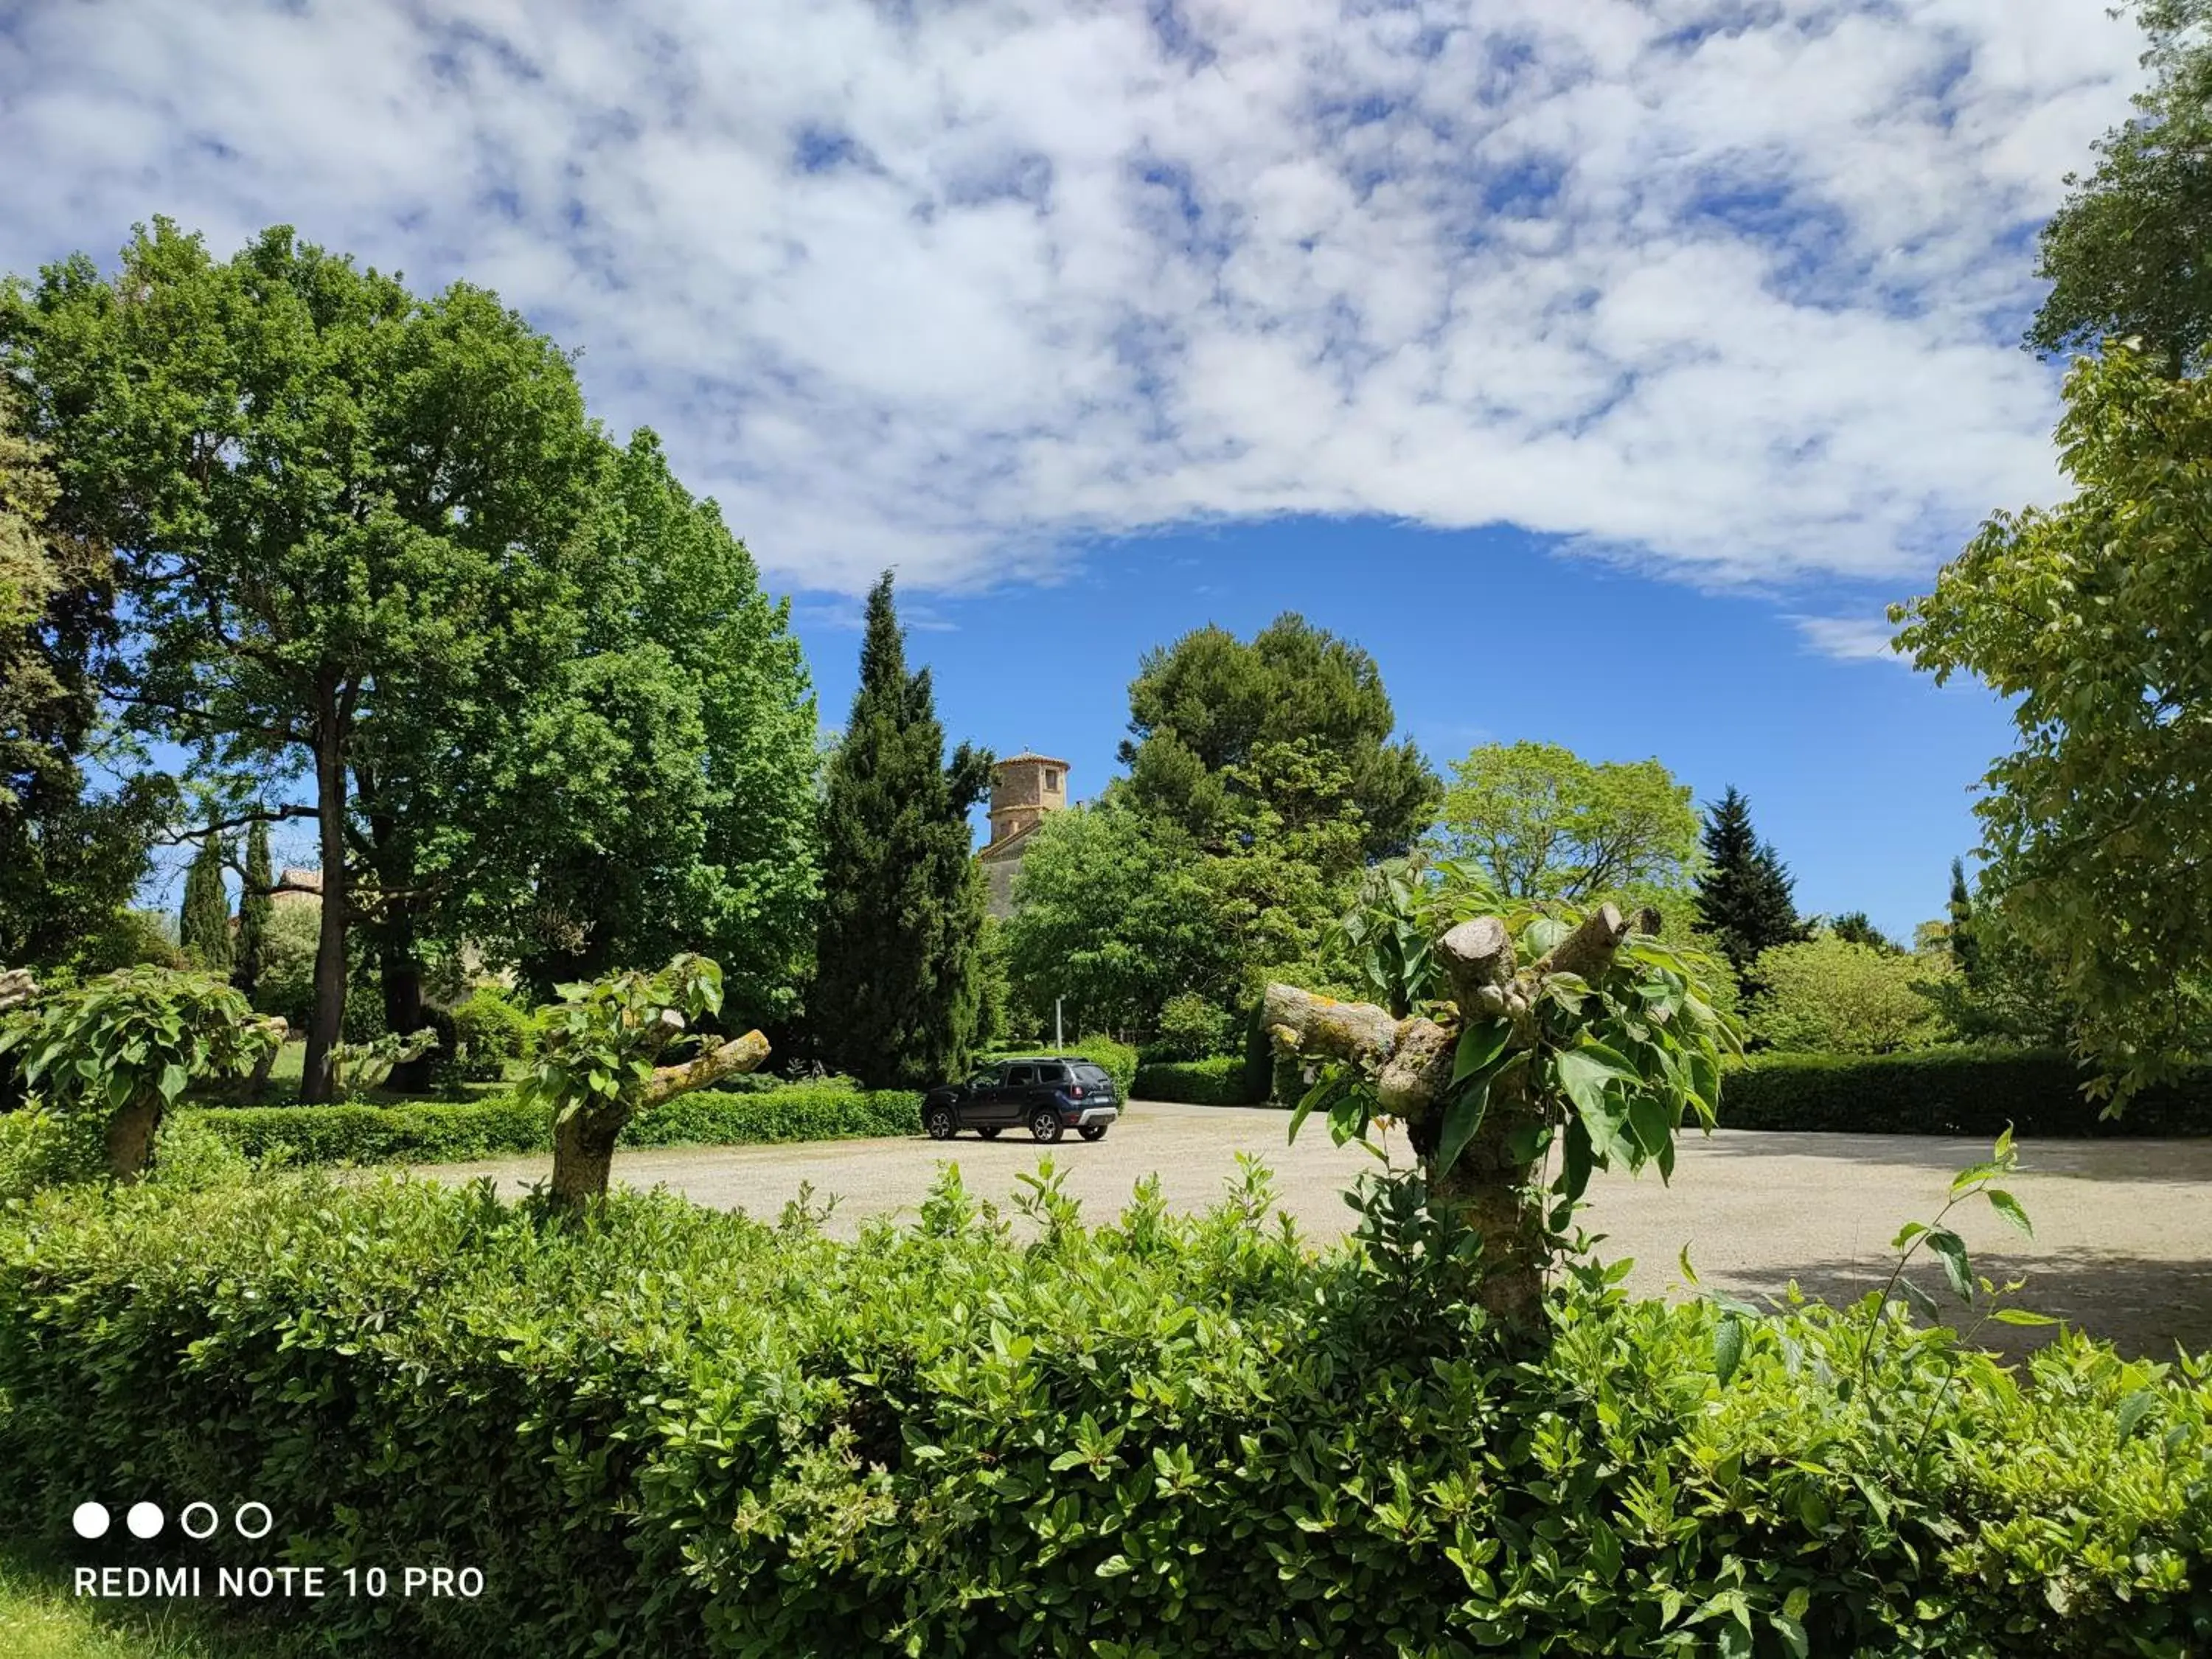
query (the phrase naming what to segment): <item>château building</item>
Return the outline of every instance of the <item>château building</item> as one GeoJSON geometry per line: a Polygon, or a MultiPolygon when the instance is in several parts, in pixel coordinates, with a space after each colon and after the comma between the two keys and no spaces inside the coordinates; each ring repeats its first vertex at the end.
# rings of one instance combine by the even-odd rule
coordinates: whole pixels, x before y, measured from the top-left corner
{"type": "Polygon", "coordinates": [[[989,840],[978,854],[988,883],[989,914],[1002,919],[1010,913],[1012,885],[1030,836],[1047,814],[1067,807],[1067,762],[1028,751],[999,761],[994,768],[994,781],[988,812],[989,840]]]}

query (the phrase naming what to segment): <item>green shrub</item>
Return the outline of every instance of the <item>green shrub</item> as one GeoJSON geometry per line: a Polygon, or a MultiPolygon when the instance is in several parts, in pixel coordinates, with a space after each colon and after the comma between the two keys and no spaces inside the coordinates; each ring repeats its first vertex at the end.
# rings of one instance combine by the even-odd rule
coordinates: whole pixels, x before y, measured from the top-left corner
{"type": "MultiPolygon", "coordinates": [[[[621,1195],[568,1229],[475,1187],[299,1180],[252,1190],[49,1194],[0,1225],[0,1517],[32,1536],[66,1536],[71,1507],[117,1480],[174,1513],[203,1494],[251,1493],[279,1517],[291,1565],[477,1565],[487,1574],[480,1597],[329,1597],[299,1613],[334,1650],[459,1655],[1370,1655],[1577,1654],[2185,1656],[2212,1627],[2212,1482],[2205,1476],[2212,1363],[2131,1364],[2070,1334],[2037,1353],[2021,1376],[1900,1328],[1847,1400],[1860,1329],[1816,1307],[1755,1323],[1729,1383],[1714,1379],[1715,1313],[1577,1291],[1540,1358],[1510,1364],[1416,1273],[1401,1237],[1310,1256],[1277,1227],[1254,1186],[1206,1218],[1171,1217],[1152,1190],[1109,1230],[1085,1231],[1049,1182],[1026,1197],[1038,1237],[1018,1241],[948,1182],[910,1231],[875,1224],[855,1246],[653,1196],[621,1195]]],[[[262,1565],[268,1552],[224,1528],[203,1545],[150,1540],[132,1559],[262,1565]]]]}
{"type": "Polygon", "coordinates": [[[1255,1103],[1249,1066],[1243,1055],[1236,1055],[1185,1061],[1158,1062],[1140,1066],[1136,1075],[1134,1093],[1138,1098],[1176,1103],[1216,1105],[1243,1105],[1255,1103]]]}
{"type": "Polygon", "coordinates": [[[1224,1010],[1196,992],[1182,992],[1167,1000],[1158,1017],[1157,1048],[1162,1058],[1171,1060],[1199,1060],[1220,1054],[1228,1044],[1233,1018],[1224,1010]]]}
{"type": "Polygon", "coordinates": [[[313,969],[319,939],[320,901],[289,896],[272,904],[264,927],[262,967],[255,982],[253,1003],[258,1012],[283,1017],[295,1033],[306,1031],[313,1006],[313,969]]]}
{"type": "Polygon", "coordinates": [[[1718,1116],[1722,1127],[1956,1135],[1990,1139],[2010,1123],[2019,1136],[2193,1135],[2212,1133],[2212,1068],[2197,1068],[2173,1082],[2146,1089],[2131,1100],[2118,1120],[2100,1120],[2101,1107],[2081,1093],[2088,1076],[2063,1054],[1942,1049],[1905,1054],[1862,1057],[1766,1052],[1747,1056],[1724,1075],[1718,1116]]]}
{"type": "Polygon", "coordinates": [[[452,1011],[456,1070],[465,1080],[496,1082],[505,1078],[509,1065],[525,1059],[530,1048],[530,1019],[527,1012],[495,987],[481,986],[452,1011]]]}
{"type": "MultiPolygon", "coordinates": [[[[548,1114],[521,1105],[511,1094],[474,1103],[217,1109],[185,1113],[251,1158],[304,1164],[453,1162],[546,1151],[552,1146],[548,1114]]],[[[864,1091],[835,1085],[789,1085],[765,1092],[700,1091],[642,1112],[627,1127],[620,1144],[635,1146],[749,1144],[911,1134],[919,1132],[919,1096],[898,1091],[864,1091]]]]}
{"type": "Polygon", "coordinates": [[[1830,1054],[1881,1054],[1929,1048],[1950,1034],[1933,991],[1936,981],[1952,973],[1948,954],[1911,955],[1886,951],[1832,934],[1771,948],[1758,957],[1754,975],[1764,988],[1752,1007],[1748,1022],[1754,1035],[1779,1049],[1830,1054]]]}

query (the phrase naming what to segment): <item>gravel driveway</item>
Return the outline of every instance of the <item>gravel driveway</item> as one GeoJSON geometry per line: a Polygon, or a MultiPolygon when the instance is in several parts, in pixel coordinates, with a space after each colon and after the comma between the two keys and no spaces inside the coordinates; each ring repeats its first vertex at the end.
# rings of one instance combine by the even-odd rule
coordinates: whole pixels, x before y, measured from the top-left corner
{"type": "MultiPolygon", "coordinates": [[[[774,1218],[805,1182],[839,1200],[830,1230],[848,1236],[870,1215],[913,1215],[943,1159],[957,1160],[970,1192],[1003,1203],[1048,1154],[1094,1221],[1112,1217],[1142,1175],[1156,1172],[1172,1207],[1198,1209],[1218,1199],[1241,1151],[1259,1156],[1274,1175],[1279,1202],[1310,1236],[1335,1236],[1352,1221],[1340,1193],[1372,1158],[1357,1147],[1337,1148],[1317,1120],[1288,1146],[1283,1111],[1136,1103],[1104,1140],[1042,1148],[1018,1132],[990,1143],[966,1134],[946,1146],[916,1139],[619,1152],[616,1178],[641,1188],[662,1183],[698,1202],[774,1218]]],[[[1607,1237],[1600,1254],[1637,1260],[1631,1287],[1647,1294],[1680,1293],[1679,1253],[1686,1243],[1702,1279],[1758,1298],[1779,1294],[1793,1278],[1808,1294],[1849,1300],[1887,1275],[1889,1238],[1905,1220],[1930,1218],[1943,1202],[1952,1172],[1988,1153],[1980,1141],[1918,1137],[1728,1131],[1686,1139],[1670,1188],[1655,1177],[1598,1176],[1583,1225],[1607,1237]]],[[[2037,1227],[2033,1241],[2021,1237],[1980,1205],[1953,1215],[1980,1270],[1994,1279],[2027,1277],[2021,1304],[2063,1317],[2132,1352],[2168,1358],[2175,1343],[2212,1349],[2212,1139],[2022,1142],[2015,1192],[2037,1227]]],[[[549,1175],[549,1154],[421,1170],[447,1181],[491,1175],[512,1192],[549,1175]]],[[[2037,1333],[1990,1325],[1981,1340],[2016,1351],[2037,1333]]],[[[1937,1276],[1915,1274],[1940,1292],[1937,1276]]]]}

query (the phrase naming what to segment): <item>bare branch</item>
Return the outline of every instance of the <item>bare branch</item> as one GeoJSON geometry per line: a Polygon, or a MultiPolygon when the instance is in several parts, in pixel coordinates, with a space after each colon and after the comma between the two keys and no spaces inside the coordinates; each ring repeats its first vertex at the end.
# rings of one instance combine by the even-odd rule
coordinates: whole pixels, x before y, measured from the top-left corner
{"type": "Polygon", "coordinates": [[[678,1095],[702,1088],[730,1075],[752,1072],[768,1058],[770,1043],[757,1029],[684,1064],[658,1068],[645,1083],[640,1099],[641,1109],[652,1107],[678,1095]]]}

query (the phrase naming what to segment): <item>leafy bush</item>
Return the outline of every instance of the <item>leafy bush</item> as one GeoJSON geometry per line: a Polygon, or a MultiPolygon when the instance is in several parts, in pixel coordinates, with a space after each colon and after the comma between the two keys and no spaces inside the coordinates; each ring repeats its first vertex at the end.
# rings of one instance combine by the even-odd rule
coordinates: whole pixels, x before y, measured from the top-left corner
{"type": "Polygon", "coordinates": [[[526,1057],[530,1048],[530,1020],[528,1013],[502,992],[491,986],[480,986],[452,1012],[458,1073],[465,1080],[498,1082],[504,1078],[508,1066],[526,1057]]]}
{"type": "Polygon", "coordinates": [[[1231,1015],[1198,993],[1184,992],[1168,999],[1158,1017],[1157,1048],[1163,1058],[1172,1060],[1199,1060],[1220,1054],[1228,1043],[1232,1024],[1231,1015]]]}
{"type": "Polygon", "coordinates": [[[1854,1056],[1765,1053],[1750,1055],[1727,1072],[1722,1092],[1719,1122],[1729,1128],[1960,1135],[1991,1139],[2009,1123],[2022,1136],[2188,1135],[2212,1133],[2212,1068],[2198,1068],[2137,1094],[2117,1121],[2100,1118],[2100,1106],[2081,1093],[2090,1075],[2063,1054],[1941,1049],[1910,1054],[1854,1056]]]}
{"type": "Polygon", "coordinates": [[[1754,1034],[1778,1049],[1832,1054],[1880,1054],[1929,1048],[1948,1036],[1949,1029],[1928,988],[1949,969],[1948,957],[1907,955],[1883,951],[1832,935],[1770,948],[1757,958],[1755,975],[1764,988],[1752,1008],[1749,1023],[1754,1034]]]}
{"type": "MultiPolygon", "coordinates": [[[[2212,1363],[2136,1364],[2065,1335],[2013,1374],[1936,1336],[1894,1328],[1848,1400],[1863,1325],[1812,1306],[1751,1323],[1730,1382],[1715,1378],[1716,1310],[1625,1302],[1589,1273],[1559,1314],[1548,1350],[1508,1365],[1461,1310],[1428,1293],[1402,1184],[1370,1210],[1368,1248],[1310,1255],[1274,1224],[1257,1177],[1208,1218],[1176,1218],[1144,1189],[1113,1228],[1086,1231],[1048,1178],[1024,1194],[1037,1237],[1023,1243],[946,1181],[910,1231],[877,1224],[854,1246],[659,1198],[621,1194],[562,1230],[475,1187],[291,1181],[256,1191],[52,1194],[0,1222],[0,1510],[35,1535],[66,1536],[70,1508],[128,1468],[137,1491],[174,1511],[201,1493],[251,1492],[282,1519],[291,1565],[474,1565],[488,1570],[479,1598],[327,1598],[304,1615],[334,1647],[443,1655],[1036,1655],[1518,1654],[2186,1656],[2210,1627],[2212,1363]]],[[[267,1554],[224,1529],[203,1546],[149,1540],[140,1554],[245,1565],[267,1554]]]]}
{"type": "Polygon", "coordinates": [[[179,970],[188,966],[184,952],[171,934],[169,916],[161,912],[127,908],[116,911],[105,924],[85,936],[72,951],[65,965],[76,978],[86,979],[137,966],[152,966],[179,970]]]}
{"type": "Polygon", "coordinates": [[[1255,1103],[1251,1069],[1243,1055],[1235,1055],[1184,1061],[1157,1062],[1139,1067],[1133,1089],[1137,1098],[1177,1103],[1216,1105],[1243,1105],[1255,1103]]]}
{"type": "Polygon", "coordinates": [[[255,982],[253,1002],[258,1012],[283,1017],[295,1031],[305,1031],[313,1003],[313,975],[319,937],[320,906],[316,900],[289,897],[272,905],[266,920],[260,971],[255,982]]]}
{"type": "MultiPolygon", "coordinates": [[[[184,1114],[252,1158],[303,1164],[451,1162],[546,1151],[552,1144],[550,1113],[503,1096],[476,1103],[219,1109],[184,1114]]],[[[676,1097],[635,1116],[620,1139],[624,1146],[733,1145],[912,1134],[919,1131],[920,1097],[902,1091],[869,1092],[832,1083],[823,1085],[789,1085],[770,1091],[739,1094],[717,1089],[676,1097]]]]}

